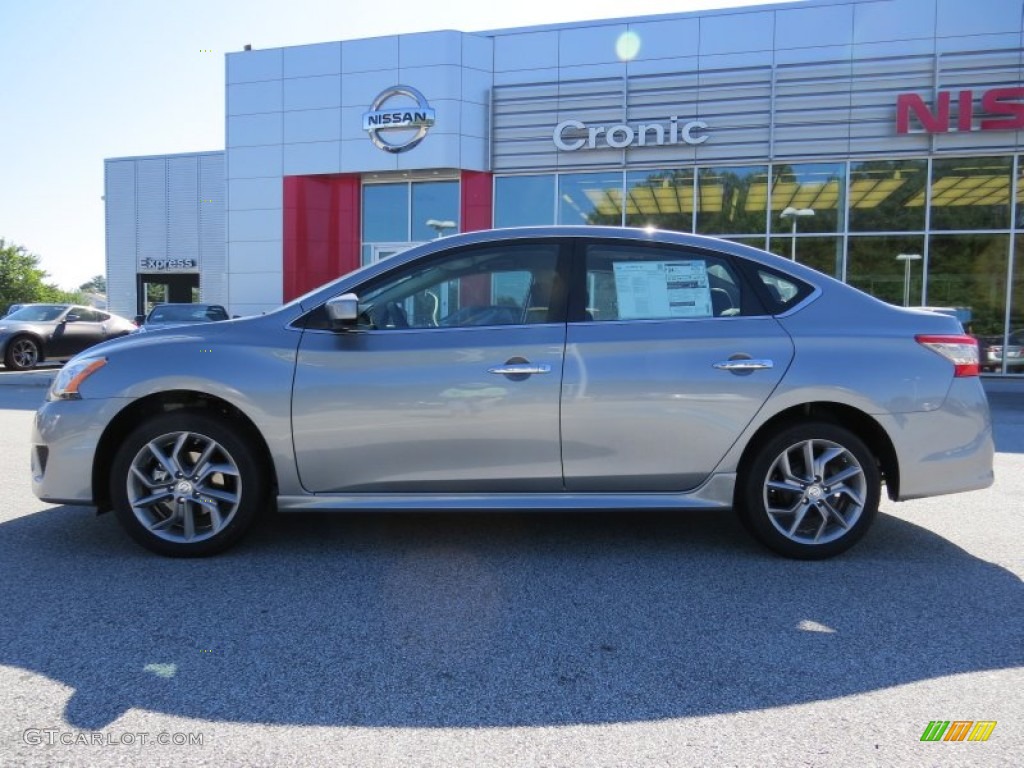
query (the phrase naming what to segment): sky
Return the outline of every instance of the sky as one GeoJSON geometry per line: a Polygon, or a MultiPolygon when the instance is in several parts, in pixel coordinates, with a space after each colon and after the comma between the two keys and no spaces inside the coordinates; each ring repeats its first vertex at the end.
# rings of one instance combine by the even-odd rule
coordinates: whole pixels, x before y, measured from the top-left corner
{"type": "Polygon", "coordinates": [[[4,38],[0,59],[0,237],[38,255],[50,281],[70,290],[105,271],[104,242],[103,162],[104,158],[224,149],[224,55],[250,44],[257,49],[446,29],[476,31],[629,16],[651,15],[758,4],[753,0],[632,0],[628,3],[596,3],[591,0],[449,0],[440,3],[421,0],[390,0],[384,3],[333,0],[0,0],[0,27],[4,38]]]}

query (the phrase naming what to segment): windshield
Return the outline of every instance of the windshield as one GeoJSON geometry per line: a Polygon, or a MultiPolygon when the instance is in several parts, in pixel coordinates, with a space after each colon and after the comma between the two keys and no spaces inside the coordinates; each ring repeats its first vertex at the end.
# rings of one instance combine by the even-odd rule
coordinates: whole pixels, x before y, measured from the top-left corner
{"type": "Polygon", "coordinates": [[[25,307],[14,312],[4,319],[11,321],[45,322],[57,320],[64,312],[68,307],[65,305],[34,305],[25,307]]]}
{"type": "Polygon", "coordinates": [[[150,323],[185,322],[205,322],[228,319],[226,312],[221,306],[195,305],[167,305],[155,307],[145,322],[150,323]]]}

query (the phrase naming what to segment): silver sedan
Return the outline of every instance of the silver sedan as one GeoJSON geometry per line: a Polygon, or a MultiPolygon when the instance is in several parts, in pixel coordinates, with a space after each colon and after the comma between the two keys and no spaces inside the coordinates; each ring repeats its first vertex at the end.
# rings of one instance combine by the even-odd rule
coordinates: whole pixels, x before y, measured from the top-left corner
{"type": "Polygon", "coordinates": [[[493,230],[444,238],[353,272],[263,316],[129,337],[89,349],[62,368],[35,419],[31,449],[33,489],[42,500],[112,509],[132,538],[165,556],[200,556],[219,552],[238,541],[263,510],[320,510],[734,509],[757,540],[786,557],[823,558],[842,553],[865,534],[877,513],[882,486],[895,501],[976,489],[992,484],[993,439],[987,402],[979,381],[978,346],[953,317],[893,307],[811,269],[740,244],[685,234],[592,227],[493,230]]]}

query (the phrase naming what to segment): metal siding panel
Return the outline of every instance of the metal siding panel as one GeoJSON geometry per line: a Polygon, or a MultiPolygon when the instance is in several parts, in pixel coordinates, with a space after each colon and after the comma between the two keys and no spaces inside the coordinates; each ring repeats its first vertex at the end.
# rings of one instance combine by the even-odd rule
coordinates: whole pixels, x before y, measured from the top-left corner
{"type": "Polygon", "coordinates": [[[136,191],[137,197],[138,230],[137,239],[137,256],[140,261],[145,258],[167,259],[167,229],[168,225],[167,172],[166,159],[162,158],[142,159],[137,161],[136,191]]]}
{"type": "Polygon", "coordinates": [[[136,162],[131,160],[109,161],[105,162],[104,198],[105,202],[106,250],[105,266],[107,283],[108,310],[119,315],[133,316],[135,312],[136,238],[136,162]]]}
{"type": "Polygon", "coordinates": [[[199,213],[201,205],[199,191],[198,166],[198,158],[194,156],[167,159],[168,218],[167,237],[167,254],[170,259],[193,259],[198,267],[201,263],[199,244],[199,213]]]}
{"type": "Polygon", "coordinates": [[[199,207],[199,251],[201,256],[200,295],[202,301],[227,305],[226,254],[226,193],[225,158],[223,152],[215,155],[204,155],[199,157],[199,194],[202,202],[199,207]]]}

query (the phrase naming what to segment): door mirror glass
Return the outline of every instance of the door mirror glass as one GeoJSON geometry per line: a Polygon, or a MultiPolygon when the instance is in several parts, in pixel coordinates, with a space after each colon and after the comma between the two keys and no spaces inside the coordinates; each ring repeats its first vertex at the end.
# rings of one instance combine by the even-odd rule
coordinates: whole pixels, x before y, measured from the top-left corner
{"type": "Polygon", "coordinates": [[[70,313],[65,316],[65,322],[71,323],[80,321],[80,316],[74,313],[70,313]]]}

